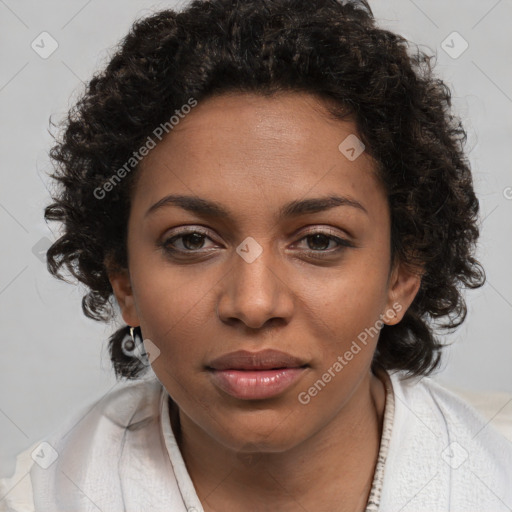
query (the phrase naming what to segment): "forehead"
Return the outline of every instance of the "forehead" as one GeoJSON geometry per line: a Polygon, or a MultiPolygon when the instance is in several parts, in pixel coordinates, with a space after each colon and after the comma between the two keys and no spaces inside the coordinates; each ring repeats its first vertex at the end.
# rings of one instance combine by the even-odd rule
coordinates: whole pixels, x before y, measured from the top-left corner
{"type": "Polygon", "coordinates": [[[218,156],[222,152],[224,156],[236,160],[250,160],[252,156],[257,156],[260,164],[280,156],[298,159],[302,161],[315,160],[320,154],[331,153],[348,133],[356,135],[355,123],[350,120],[341,121],[334,119],[329,115],[324,103],[315,97],[304,93],[284,93],[268,96],[246,93],[229,93],[209,98],[201,102],[173,128],[167,137],[168,141],[167,150],[179,146],[186,150],[183,156],[200,156],[204,149],[214,150],[218,156]]]}
{"type": "Polygon", "coordinates": [[[321,101],[305,93],[289,93],[266,97],[254,94],[238,93],[213,97],[201,102],[187,114],[183,115],[166,137],[148,154],[140,165],[137,195],[145,197],[145,203],[158,201],[166,193],[183,193],[242,202],[248,207],[261,207],[262,202],[275,205],[309,195],[313,196],[336,193],[356,197],[365,203],[382,200],[383,192],[375,175],[376,164],[371,157],[357,145],[359,140],[355,123],[350,120],[335,120],[330,117],[321,101]]]}

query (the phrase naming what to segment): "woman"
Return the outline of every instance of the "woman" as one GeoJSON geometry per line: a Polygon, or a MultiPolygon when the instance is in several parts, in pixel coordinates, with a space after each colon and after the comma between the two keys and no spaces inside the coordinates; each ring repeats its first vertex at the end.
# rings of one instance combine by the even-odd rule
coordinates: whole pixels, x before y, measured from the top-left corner
{"type": "Polygon", "coordinates": [[[84,314],[98,320],[112,319],[118,310],[126,324],[110,338],[111,359],[120,381],[131,378],[90,409],[75,416],[55,434],[23,456],[12,480],[2,482],[4,510],[201,511],[419,511],[506,510],[512,506],[512,448],[474,409],[427,377],[439,366],[442,348],[433,325],[440,318],[447,329],[461,325],[467,312],[461,289],[483,286],[484,272],[472,253],[478,236],[478,205],[463,147],[467,133],[451,113],[449,88],[431,74],[429,57],[421,53],[410,56],[405,39],[377,27],[367,2],[341,4],[332,0],[286,0],[252,1],[214,0],[193,2],[179,14],[167,9],[136,23],[104,71],[92,79],[84,96],[70,112],[62,136],[51,152],[60,188],[44,216],[63,225],[63,235],[48,251],[49,270],[59,278],[66,268],[89,289],[83,301],[84,314]]]}

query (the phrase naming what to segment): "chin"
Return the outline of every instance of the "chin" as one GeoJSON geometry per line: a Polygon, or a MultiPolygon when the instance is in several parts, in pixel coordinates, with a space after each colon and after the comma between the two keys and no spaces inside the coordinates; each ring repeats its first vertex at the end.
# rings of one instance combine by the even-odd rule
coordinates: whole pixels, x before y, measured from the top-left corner
{"type": "Polygon", "coordinates": [[[292,449],[308,437],[304,429],[304,422],[300,423],[303,428],[299,429],[297,424],[290,421],[294,415],[285,409],[281,412],[259,410],[248,413],[224,415],[215,424],[216,436],[218,441],[231,450],[245,453],[260,452],[278,453],[292,449]]]}

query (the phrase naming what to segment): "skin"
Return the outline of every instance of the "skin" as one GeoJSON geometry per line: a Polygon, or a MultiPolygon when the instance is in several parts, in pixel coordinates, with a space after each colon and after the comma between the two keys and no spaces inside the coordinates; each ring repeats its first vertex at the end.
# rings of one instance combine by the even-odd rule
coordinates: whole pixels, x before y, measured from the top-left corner
{"type": "Polygon", "coordinates": [[[369,338],[366,346],[305,406],[296,397],[311,387],[345,353],[359,334],[382,318],[388,325],[399,323],[420,287],[420,277],[390,260],[390,216],[386,195],[375,175],[376,164],[366,152],[350,162],[337,147],[349,134],[358,134],[354,122],[329,119],[320,100],[306,93],[285,93],[269,97],[242,93],[217,95],[198,104],[146,157],[138,170],[128,227],[128,271],[110,273],[110,280],[126,324],[141,327],[143,335],[161,350],[151,366],[179,408],[180,449],[205,511],[251,511],[281,510],[349,511],[364,510],[373,477],[381,436],[385,397],[383,383],[369,370],[378,337],[369,338]],[[235,399],[214,387],[205,366],[215,358],[239,349],[257,351],[271,347],[305,359],[309,366],[295,385],[277,397],[257,401],[235,399]],[[290,218],[277,218],[278,209],[290,201],[334,195],[346,196],[359,202],[367,211],[346,205],[290,218]],[[174,205],[163,206],[146,215],[147,209],[168,194],[193,195],[222,204],[231,214],[228,219],[199,215],[174,205]],[[188,253],[177,257],[160,246],[181,231],[196,228],[207,234],[205,238],[181,238],[167,244],[188,253]],[[250,235],[263,250],[250,264],[235,250],[250,235]],[[337,242],[305,236],[325,231],[353,243],[336,251],[337,242]]]}

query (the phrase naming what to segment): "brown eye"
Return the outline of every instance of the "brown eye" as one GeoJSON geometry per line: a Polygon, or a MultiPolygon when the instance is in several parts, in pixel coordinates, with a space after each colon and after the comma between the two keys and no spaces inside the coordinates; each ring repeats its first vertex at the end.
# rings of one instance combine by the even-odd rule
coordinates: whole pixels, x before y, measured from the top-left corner
{"type": "Polygon", "coordinates": [[[299,242],[305,240],[307,241],[307,246],[306,253],[321,256],[323,252],[327,255],[340,252],[341,251],[348,247],[355,247],[354,244],[347,240],[333,235],[329,232],[314,232],[306,234],[299,242]],[[334,242],[334,247],[328,247],[334,242]]]}
{"type": "Polygon", "coordinates": [[[204,245],[206,240],[212,240],[204,233],[197,230],[189,230],[187,231],[180,232],[166,239],[160,244],[166,252],[175,253],[191,253],[205,249],[204,245]]]}
{"type": "Polygon", "coordinates": [[[204,243],[205,235],[198,233],[192,233],[178,237],[182,239],[183,245],[186,249],[195,250],[202,248],[204,243]]]}
{"type": "Polygon", "coordinates": [[[313,250],[324,250],[328,248],[330,242],[334,241],[332,237],[326,235],[321,233],[317,233],[315,234],[304,237],[308,240],[308,247],[313,250]]]}

